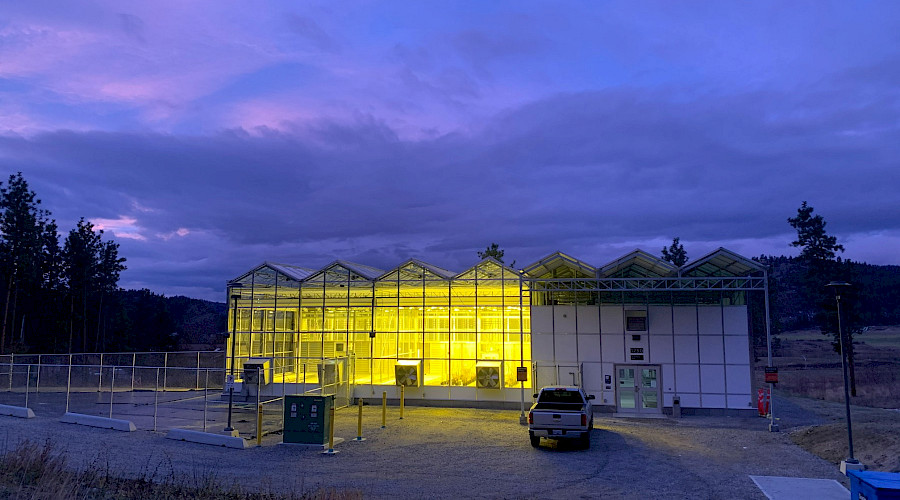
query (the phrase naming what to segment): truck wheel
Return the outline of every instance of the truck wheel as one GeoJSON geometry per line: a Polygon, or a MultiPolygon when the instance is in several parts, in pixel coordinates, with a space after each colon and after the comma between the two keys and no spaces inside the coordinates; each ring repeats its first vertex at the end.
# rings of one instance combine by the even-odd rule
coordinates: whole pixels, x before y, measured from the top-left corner
{"type": "Polygon", "coordinates": [[[579,442],[579,443],[582,449],[589,449],[590,447],[590,432],[586,432],[581,435],[579,442]]]}
{"type": "Polygon", "coordinates": [[[539,447],[540,443],[540,436],[536,436],[532,435],[530,435],[530,440],[531,446],[536,448],[539,447]]]}

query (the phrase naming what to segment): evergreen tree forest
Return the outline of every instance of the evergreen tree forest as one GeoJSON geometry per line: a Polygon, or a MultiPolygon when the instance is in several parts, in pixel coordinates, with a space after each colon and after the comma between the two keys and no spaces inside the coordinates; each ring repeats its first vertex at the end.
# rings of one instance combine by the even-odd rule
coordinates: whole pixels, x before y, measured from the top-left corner
{"type": "Polygon", "coordinates": [[[0,184],[0,353],[55,353],[172,350],[179,340],[212,343],[216,334],[225,330],[225,305],[181,297],[167,298],[147,290],[125,291],[117,287],[121,272],[126,269],[125,258],[119,256],[119,245],[83,218],[67,233],[61,233],[49,211],[45,210],[21,173],[16,173],[0,184]]]}

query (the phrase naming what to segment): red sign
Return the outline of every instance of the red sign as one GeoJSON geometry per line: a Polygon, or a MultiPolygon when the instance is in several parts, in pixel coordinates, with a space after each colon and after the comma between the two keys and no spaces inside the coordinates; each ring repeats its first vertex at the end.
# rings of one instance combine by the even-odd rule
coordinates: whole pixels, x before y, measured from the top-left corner
{"type": "Polygon", "coordinates": [[[778,383],[778,369],[775,367],[765,367],[765,383],[778,383]]]}

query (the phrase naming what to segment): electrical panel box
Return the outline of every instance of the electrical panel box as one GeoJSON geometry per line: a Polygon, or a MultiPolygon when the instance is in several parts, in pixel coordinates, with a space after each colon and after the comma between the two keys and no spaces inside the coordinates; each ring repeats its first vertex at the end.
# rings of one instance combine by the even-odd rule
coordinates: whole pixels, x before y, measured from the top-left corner
{"type": "Polygon", "coordinates": [[[264,386],[268,384],[272,381],[272,366],[270,358],[249,358],[243,361],[243,379],[246,384],[255,386],[257,385],[264,386]]]}
{"type": "Polygon", "coordinates": [[[331,429],[333,423],[331,419],[331,410],[334,405],[334,396],[308,395],[284,395],[284,426],[283,443],[321,445],[328,443],[331,429]]]}

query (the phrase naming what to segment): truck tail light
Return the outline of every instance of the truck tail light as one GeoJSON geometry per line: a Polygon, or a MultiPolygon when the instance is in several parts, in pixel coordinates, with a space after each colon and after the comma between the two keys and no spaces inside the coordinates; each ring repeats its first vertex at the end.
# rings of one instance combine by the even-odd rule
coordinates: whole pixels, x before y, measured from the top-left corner
{"type": "Polygon", "coordinates": [[[586,414],[582,414],[581,417],[581,426],[583,427],[587,425],[587,418],[586,414]]]}
{"type": "Polygon", "coordinates": [[[533,424],[533,416],[532,412],[529,412],[528,415],[528,422],[529,424],[533,424]]]}

